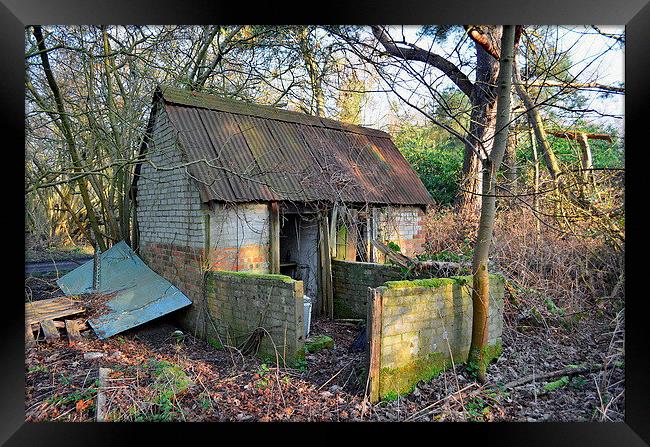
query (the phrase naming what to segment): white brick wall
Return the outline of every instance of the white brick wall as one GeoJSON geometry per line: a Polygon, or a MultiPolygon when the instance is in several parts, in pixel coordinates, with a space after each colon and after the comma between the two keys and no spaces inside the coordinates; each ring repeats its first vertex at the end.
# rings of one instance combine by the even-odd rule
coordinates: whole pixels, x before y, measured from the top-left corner
{"type": "Polygon", "coordinates": [[[386,241],[391,241],[403,248],[417,235],[420,230],[422,223],[418,208],[414,207],[407,207],[389,206],[380,209],[379,218],[379,225],[381,238],[386,241]]]}
{"type": "Polygon", "coordinates": [[[211,248],[217,249],[222,248],[240,247],[248,245],[268,245],[270,241],[269,226],[269,210],[267,204],[244,204],[234,205],[213,203],[210,208],[210,236],[211,248]]]}
{"type": "Polygon", "coordinates": [[[145,161],[142,165],[137,194],[137,215],[141,246],[150,243],[158,244],[163,243],[200,248],[204,246],[204,219],[198,187],[188,175],[185,167],[180,167],[184,162],[175,131],[162,107],[157,114],[152,135],[146,156],[146,160],[151,160],[156,167],[163,168],[178,167],[172,170],[160,170],[145,161]]]}

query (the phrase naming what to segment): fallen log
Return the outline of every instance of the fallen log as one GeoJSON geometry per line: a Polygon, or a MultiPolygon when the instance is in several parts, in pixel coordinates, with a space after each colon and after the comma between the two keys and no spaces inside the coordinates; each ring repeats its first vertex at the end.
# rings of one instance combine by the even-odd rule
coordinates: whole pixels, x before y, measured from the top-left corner
{"type": "Polygon", "coordinates": [[[509,382],[504,385],[505,388],[514,388],[536,380],[545,381],[552,378],[566,376],[571,376],[603,370],[603,364],[596,364],[579,367],[570,367],[538,375],[532,374],[513,381],[509,382]]]}
{"type": "Polygon", "coordinates": [[[412,258],[406,256],[393,250],[386,245],[372,238],[371,242],[374,247],[382,253],[386,255],[389,259],[399,266],[412,270],[438,269],[447,272],[459,272],[464,267],[468,267],[472,265],[468,262],[463,263],[439,261],[422,261],[412,258]]]}

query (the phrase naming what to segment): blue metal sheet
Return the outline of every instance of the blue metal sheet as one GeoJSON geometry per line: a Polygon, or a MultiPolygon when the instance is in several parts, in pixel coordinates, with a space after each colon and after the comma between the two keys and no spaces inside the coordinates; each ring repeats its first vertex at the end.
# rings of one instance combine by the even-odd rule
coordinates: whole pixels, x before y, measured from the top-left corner
{"type": "Polygon", "coordinates": [[[101,316],[87,321],[100,339],[104,339],[167,314],[191,304],[190,299],[168,281],[157,274],[148,267],[143,262],[123,240],[100,255],[100,282],[97,290],[93,290],[92,284],[94,260],[89,261],[57,280],[57,284],[66,295],[78,295],[90,293],[114,294],[116,295],[104,304],[111,310],[101,316]]]}

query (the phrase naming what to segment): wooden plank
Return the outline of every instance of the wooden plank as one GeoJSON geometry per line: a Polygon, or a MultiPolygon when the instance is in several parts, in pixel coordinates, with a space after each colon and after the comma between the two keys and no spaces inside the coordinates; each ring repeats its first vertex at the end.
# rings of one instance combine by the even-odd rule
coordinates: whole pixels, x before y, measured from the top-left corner
{"type": "Polygon", "coordinates": [[[99,370],[99,385],[97,394],[96,411],[96,422],[104,422],[107,420],[107,416],[108,410],[107,405],[106,394],[105,390],[108,386],[109,375],[112,369],[100,367],[99,370]]]}
{"type": "Polygon", "coordinates": [[[86,310],[77,301],[73,300],[69,297],[59,297],[51,299],[36,301],[25,303],[25,324],[37,323],[46,320],[50,320],[84,312],[86,310]]]}
{"type": "Polygon", "coordinates": [[[319,287],[322,291],[321,295],[322,301],[321,310],[322,308],[322,314],[333,320],[333,295],[332,282],[331,259],[329,236],[329,227],[327,214],[323,213],[319,221],[319,235],[320,239],[319,248],[321,275],[321,280],[319,287]]]}
{"type": "Polygon", "coordinates": [[[379,402],[380,376],[381,333],[382,319],[382,297],[378,290],[373,288],[369,288],[368,303],[371,304],[369,311],[371,320],[368,326],[371,328],[370,333],[368,338],[369,342],[369,396],[372,403],[379,402]]]}
{"type": "Polygon", "coordinates": [[[78,323],[76,320],[65,320],[65,326],[67,334],[69,341],[74,341],[81,340],[81,333],[80,335],[78,323]]]}
{"type": "Polygon", "coordinates": [[[61,338],[57,328],[52,320],[45,320],[41,322],[41,326],[45,335],[45,339],[49,342],[61,338]]]}
{"type": "Polygon", "coordinates": [[[280,230],[279,207],[277,202],[271,202],[269,207],[270,213],[270,269],[272,274],[280,274],[280,230]]]}

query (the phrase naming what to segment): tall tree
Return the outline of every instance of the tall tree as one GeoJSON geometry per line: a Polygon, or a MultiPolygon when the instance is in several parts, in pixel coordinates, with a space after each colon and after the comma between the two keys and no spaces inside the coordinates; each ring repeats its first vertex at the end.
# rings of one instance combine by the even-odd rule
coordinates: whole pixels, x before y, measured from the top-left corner
{"type": "Polygon", "coordinates": [[[487,362],[486,353],[488,334],[489,282],[488,260],[494,229],[496,210],[496,179],[507,145],[511,106],[512,65],[514,53],[515,25],[505,25],[502,32],[499,73],[497,83],[496,129],[492,151],[481,159],[483,181],[482,185],[481,208],[479,227],[472,263],[473,283],[472,293],[473,311],[472,336],[468,362],[476,368],[478,381],[485,382],[487,362]]]}
{"type": "Polygon", "coordinates": [[[499,68],[498,57],[498,43],[501,36],[501,26],[487,26],[468,25],[464,27],[468,35],[474,40],[475,54],[475,80],[473,81],[451,61],[431,51],[403,41],[398,42],[393,39],[385,28],[380,26],[372,26],[372,33],[390,56],[410,61],[419,61],[438,69],[452,81],[460,91],[469,98],[471,105],[470,125],[463,139],[465,146],[461,192],[457,198],[457,204],[460,209],[478,210],[483,179],[480,173],[481,164],[480,159],[489,155],[491,151],[496,119],[496,80],[499,68]]]}

